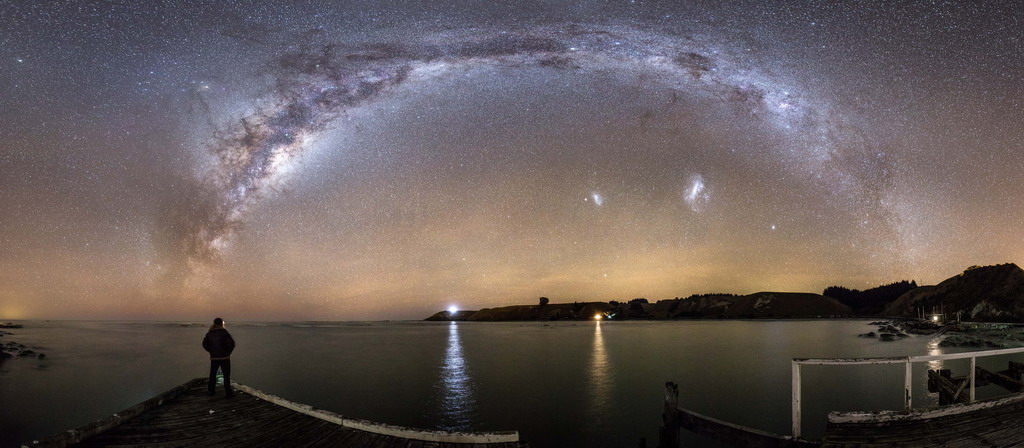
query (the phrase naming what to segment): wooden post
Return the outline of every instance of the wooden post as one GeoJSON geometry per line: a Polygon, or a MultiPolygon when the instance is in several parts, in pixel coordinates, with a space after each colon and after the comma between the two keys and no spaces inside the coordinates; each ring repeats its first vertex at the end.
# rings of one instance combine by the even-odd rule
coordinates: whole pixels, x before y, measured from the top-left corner
{"type": "Polygon", "coordinates": [[[905,365],[905,409],[909,411],[912,407],[912,363],[908,360],[905,365]]]}
{"type": "Polygon", "coordinates": [[[952,379],[944,375],[945,369],[941,371],[928,370],[929,381],[932,386],[939,394],[939,404],[943,406],[956,403],[968,403],[968,397],[963,393],[970,380],[968,378],[960,379],[952,379]]]}
{"type": "MultiPolygon", "coordinates": [[[[663,414],[663,425],[661,429],[659,444],[660,448],[678,448],[678,437],[680,426],[678,411],[678,385],[670,381],[665,383],[665,394],[663,414]]],[[[645,439],[642,443],[646,443],[645,439]]]]}
{"type": "Polygon", "coordinates": [[[971,357],[969,380],[970,384],[970,388],[969,403],[973,403],[975,400],[975,389],[976,367],[976,357],[971,357]]]}
{"type": "Polygon", "coordinates": [[[1010,377],[1018,381],[1022,381],[1022,373],[1024,373],[1024,363],[1021,363],[1013,361],[1009,361],[1009,367],[1010,377]]]}
{"type": "Polygon", "coordinates": [[[800,364],[793,360],[792,365],[792,434],[793,438],[799,438],[801,435],[801,389],[800,364]]]}

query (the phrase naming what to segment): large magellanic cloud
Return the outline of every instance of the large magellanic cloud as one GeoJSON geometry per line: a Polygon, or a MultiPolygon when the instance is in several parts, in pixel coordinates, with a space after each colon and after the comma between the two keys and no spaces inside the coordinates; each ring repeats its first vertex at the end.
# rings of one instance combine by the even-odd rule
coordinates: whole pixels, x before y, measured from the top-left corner
{"type": "MultiPolygon", "coordinates": [[[[753,66],[741,51],[734,51],[720,42],[627,26],[566,24],[517,29],[471,29],[440,32],[397,43],[306,45],[277,57],[270,65],[275,85],[269,98],[255,98],[253,111],[230,126],[220,130],[208,146],[214,165],[203,171],[194,195],[183,198],[164,214],[173,255],[185,265],[194,267],[216,259],[255,203],[272,191],[281,173],[303,153],[309,139],[322,132],[347,110],[370,104],[387,91],[405,83],[426,82],[460,68],[484,65],[511,67],[543,67],[567,71],[607,70],[646,73],[651,81],[736,108],[792,141],[787,152],[777,155],[792,169],[827,177],[836,189],[858,189],[864,181],[837,161],[834,122],[828,105],[801,92],[792,80],[753,66]]],[[[695,212],[705,208],[709,199],[707,181],[702,177],[683,196],[695,212]]]]}

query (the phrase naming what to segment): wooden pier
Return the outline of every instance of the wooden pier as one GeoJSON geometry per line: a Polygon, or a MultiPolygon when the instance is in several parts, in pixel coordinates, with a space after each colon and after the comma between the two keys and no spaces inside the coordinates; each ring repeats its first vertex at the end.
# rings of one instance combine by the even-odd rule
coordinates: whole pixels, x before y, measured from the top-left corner
{"type": "Polygon", "coordinates": [[[144,446],[171,447],[359,447],[406,448],[524,448],[529,446],[520,441],[518,432],[466,433],[423,430],[383,424],[345,417],[335,413],[292,402],[243,385],[235,385],[235,396],[226,399],[222,392],[214,396],[207,396],[205,378],[197,378],[137,405],[98,421],[45,439],[25,443],[22,447],[140,447],[144,446]]]}
{"type": "Polygon", "coordinates": [[[737,446],[782,448],[787,447],[827,447],[858,448],[952,446],[964,448],[1024,446],[1024,364],[1010,360],[1008,370],[993,373],[976,365],[976,358],[1001,355],[1024,354],[1023,348],[951,354],[893,358],[828,359],[793,359],[793,435],[782,435],[721,421],[678,406],[678,386],[669,381],[666,387],[660,448],[678,447],[678,430],[685,429],[714,440],[737,446]],[[825,432],[820,440],[808,440],[800,437],[801,422],[800,365],[864,365],[905,363],[904,410],[869,412],[833,412],[829,414],[825,432]],[[911,363],[937,360],[970,359],[970,368],[966,376],[953,377],[949,370],[929,370],[929,391],[939,395],[940,407],[913,410],[911,392],[911,363]],[[1000,386],[1013,394],[1001,398],[975,401],[975,387],[988,384],[1000,386]]]}

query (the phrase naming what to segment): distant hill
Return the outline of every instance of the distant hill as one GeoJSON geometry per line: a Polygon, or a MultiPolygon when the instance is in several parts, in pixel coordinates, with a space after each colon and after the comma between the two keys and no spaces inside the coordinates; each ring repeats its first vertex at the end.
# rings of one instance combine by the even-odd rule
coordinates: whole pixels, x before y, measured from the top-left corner
{"type": "Polygon", "coordinates": [[[925,286],[910,290],[885,307],[881,314],[889,316],[916,316],[918,308],[922,307],[928,312],[941,306],[948,318],[959,312],[963,320],[987,321],[1024,321],[1024,270],[1012,263],[992,266],[972,267],[960,274],[933,286],[925,286]]]}
{"type": "Polygon", "coordinates": [[[983,321],[1024,322],[1024,271],[1013,263],[982,267],[972,266],[960,274],[933,286],[916,287],[916,282],[902,281],[862,291],[839,287],[827,287],[824,294],[784,292],[762,292],[746,295],[718,294],[701,294],[649,303],[642,297],[625,302],[587,302],[552,304],[543,299],[536,305],[517,305],[484,309],[477,311],[439,312],[426,319],[438,321],[501,321],[582,320],[593,319],[595,315],[613,319],[675,319],[698,318],[712,319],[841,317],[875,315],[898,317],[917,317],[919,308],[928,313],[941,307],[949,319],[959,316],[964,320],[983,321]]]}
{"type": "Polygon", "coordinates": [[[830,286],[823,291],[823,295],[837,299],[841,303],[852,308],[854,313],[861,315],[872,315],[879,314],[887,304],[891,303],[905,293],[918,287],[915,281],[908,281],[904,280],[861,291],[840,286],[830,286]]]}
{"type": "Polygon", "coordinates": [[[689,298],[658,301],[649,311],[655,318],[665,319],[686,318],[793,318],[849,316],[852,312],[848,306],[842,304],[835,299],[812,293],[772,292],[760,292],[743,296],[725,295],[712,295],[696,296],[689,298]]]}
{"type": "Polygon", "coordinates": [[[548,304],[544,305],[516,305],[493,308],[487,308],[476,311],[460,311],[453,317],[446,311],[441,311],[427,318],[428,321],[448,321],[452,320],[465,321],[526,321],[547,320],[592,319],[597,314],[602,314],[614,310],[616,306],[606,302],[587,302],[583,303],[548,304]]]}
{"type": "Polygon", "coordinates": [[[706,295],[687,298],[663,300],[653,304],[647,303],[646,299],[635,299],[625,303],[614,302],[584,302],[568,304],[520,305],[483,309],[476,311],[460,311],[454,316],[445,311],[439,312],[425,319],[432,321],[525,321],[548,320],[588,320],[599,314],[604,318],[632,320],[639,319],[722,318],[797,318],[850,316],[850,308],[829,297],[811,293],[761,292],[744,296],[726,295],[706,295]]]}

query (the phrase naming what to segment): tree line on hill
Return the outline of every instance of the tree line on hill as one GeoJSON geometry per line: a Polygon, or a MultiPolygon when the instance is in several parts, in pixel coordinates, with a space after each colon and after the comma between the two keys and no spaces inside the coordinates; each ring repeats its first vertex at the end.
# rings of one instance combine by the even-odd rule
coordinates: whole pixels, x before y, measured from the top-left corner
{"type": "Polygon", "coordinates": [[[879,314],[885,306],[908,291],[917,288],[917,283],[913,280],[909,281],[905,280],[861,291],[840,286],[831,286],[824,289],[822,295],[833,298],[848,306],[857,314],[868,315],[879,314]]]}

